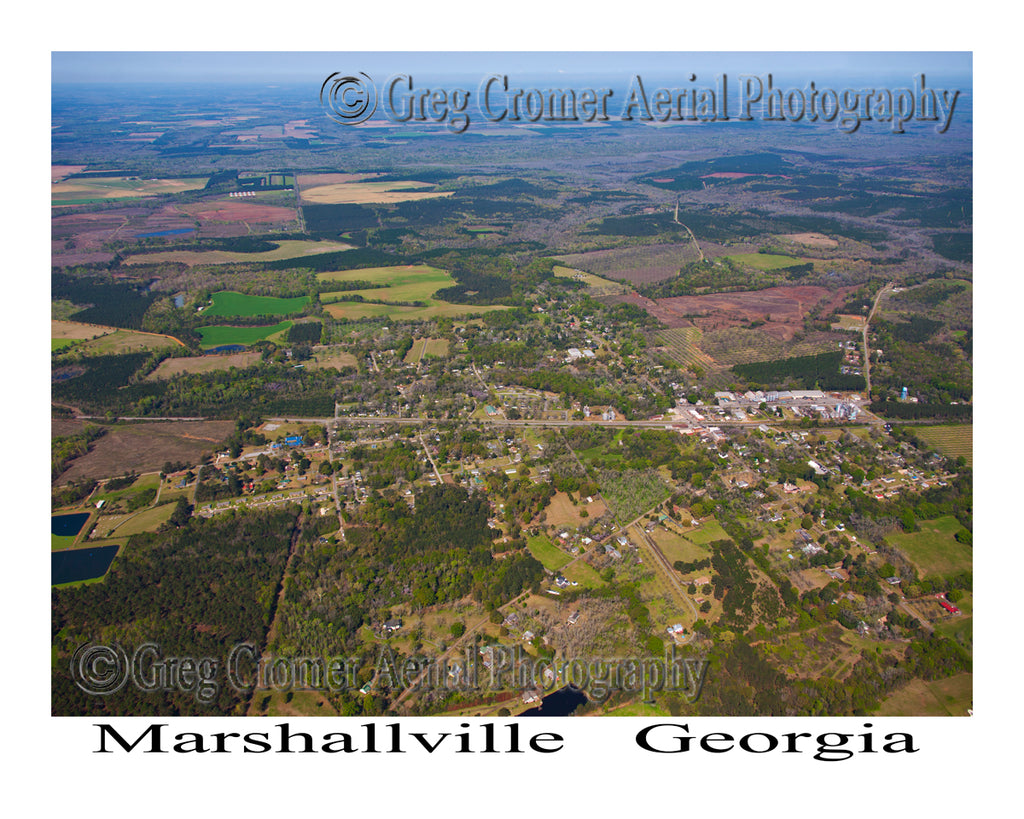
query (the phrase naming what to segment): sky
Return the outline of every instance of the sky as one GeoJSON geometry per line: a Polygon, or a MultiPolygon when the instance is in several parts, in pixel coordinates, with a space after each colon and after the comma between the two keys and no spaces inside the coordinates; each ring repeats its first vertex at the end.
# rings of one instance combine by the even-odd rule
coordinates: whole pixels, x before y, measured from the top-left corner
{"type": "Polygon", "coordinates": [[[702,75],[774,72],[779,75],[806,78],[872,74],[910,77],[921,72],[938,76],[970,76],[972,67],[971,52],[612,52],[588,51],[564,52],[226,52],[201,51],[187,52],[153,51],[124,52],[53,51],[52,56],[52,83],[99,82],[159,83],[164,82],[312,82],[336,71],[363,71],[375,76],[418,72],[434,76],[481,75],[496,73],[526,75],[599,75],[613,72],[667,75],[693,72],[702,75]]]}

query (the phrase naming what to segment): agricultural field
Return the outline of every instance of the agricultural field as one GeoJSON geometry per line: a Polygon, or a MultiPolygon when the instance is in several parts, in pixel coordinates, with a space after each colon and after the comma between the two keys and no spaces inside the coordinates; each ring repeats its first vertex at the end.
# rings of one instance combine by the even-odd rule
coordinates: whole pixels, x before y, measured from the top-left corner
{"type": "Polygon", "coordinates": [[[201,373],[231,369],[232,367],[245,368],[253,365],[259,361],[261,357],[260,352],[240,352],[227,355],[208,355],[183,358],[172,358],[166,359],[151,373],[147,376],[147,380],[154,381],[168,379],[183,373],[201,373]]]}
{"type": "Polygon", "coordinates": [[[837,343],[834,337],[826,333],[811,333],[799,342],[783,341],[763,329],[750,329],[742,327],[730,327],[704,332],[701,338],[701,348],[716,362],[725,366],[775,360],[784,358],[813,355],[835,351],[837,343]]]}
{"type": "Polygon", "coordinates": [[[661,346],[664,354],[682,367],[706,369],[715,366],[715,361],[701,349],[702,332],[696,327],[679,327],[660,331],[655,336],[656,343],[661,346]]]}
{"type": "Polygon", "coordinates": [[[306,361],[305,365],[307,369],[326,368],[330,367],[340,370],[346,367],[356,368],[358,364],[356,357],[342,348],[333,346],[322,346],[313,348],[311,359],[306,361]]]}
{"type": "Polygon", "coordinates": [[[725,257],[741,265],[763,271],[777,270],[795,265],[814,261],[814,260],[776,254],[758,253],[744,253],[742,254],[735,254],[725,257]]]}
{"type": "Polygon", "coordinates": [[[832,329],[844,331],[853,331],[862,332],[865,323],[866,317],[862,316],[845,314],[836,314],[837,321],[831,325],[832,329]]]}
{"type": "Polygon", "coordinates": [[[809,232],[804,233],[786,234],[781,234],[777,238],[786,240],[811,247],[820,248],[834,248],[839,246],[839,242],[832,238],[819,233],[809,232]]]}
{"type": "Polygon", "coordinates": [[[100,336],[82,343],[77,347],[78,351],[90,355],[109,355],[135,352],[160,350],[170,347],[182,347],[186,346],[179,340],[171,336],[132,330],[118,329],[112,333],[100,336]]]}
{"type": "Polygon", "coordinates": [[[451,304],[432,297],[437,290],[454,285],[455,281],[448,272],[425,265],[404,265],[320,273],[317,277],[319,281],[357,281],[386,285],[378,288],[321,294],[321,301],[326,311],[333,317],[339,319],[355,319],[373,317],[407,318],[412,320],[479,313],[497,309],[508,309],[502,306],[483,306],[451,304]],[[366,301],[352,301],[354,294],[362,297],[366,301]],[[411,304],[419,301],[423,306],[411,304]]]}
{"type": "Polygon", "coordinates": [[[973,678],[971,674],[962,673],[948,678],[930,681],[915,679],[910,682],[884,701],[876,713],[880,716],[967,716],[967,711],[973,706],[973,678]]]}
{"type": "Polygon", "coordinates": [[[105,335],[117,332],[118,328],[106,326],[63,320],[51,320],[51,340],[56,341],[65,341],[70,342],[93,339],[105,335]]]}
{"type": "MultiPolygon", "coordinates": [[[[234,421],[194,421],[188,422],[155,421],[111,425],[105,435],[95,441],[88,453],[72,461],[56,483],[63,484],[79,478],[104,478],[129,471],[142,473],[161,470],[167,461],[197,463],[203,455],[218,449],[234,428],[234,421]]],[[[85,421],[65,420],[53,425],[55,436],[72,434],[86,425],[85,421]]]]}
{"type": "Polygon", "coordinates": [[[204,316],[225,317],[243,316],[244,317],[265,315],[270,316],[281,316],[299,313],[309,304],[310,296],[302,296],[291,298],[282,298],[250,295],[229,291],[220,291],[212,294],[212,304],[203,311],[204,316]]]}
{"type": "Polygon", "coordinates": [[[293,325],[293,321],[284,321],[274,325],[251,327],[238,327],[223,325],[212,325],[196,328],[203,340],[202,345],[206,349],[232,345],[249,345],[287,331],[293,325]]]}
{"type": "Polygon", "coordinates": [[[914,564],[922,577],[945,577],[972,570],[972,548],[955,540],[954,536],[962,527],[955,517],[948,515],[932,520],[919,521],[920,532],[893,534],[886,536],[886,541],[900,549],[914,564]]]}
{"type": "Polygon", "coordinates": [[[320,175],[301,175],[297,177],[302,202],[308,204],[386,204],[451,196],[453,191],[422,190],[435,188],[434,184],[415,181],[372,181],[373,175],[324,174],[320,175]],[[339,181],[338,177],[358,177],[363,178],[344,178],[339,181]]]}
{"type": "Polygon", "coordinates": [[[121,176],[119,177],[98,177],[86,179],[65,179],[51,185],[51,204],[55,206],[86,204],[124,198],[139,198],[180,193],[204,188],[209,177],[197,177],[158,179],[143,179],[137,176],[121,176]]]}
{"type": "Polygon", "coordinates": [[[552,271],[554,276],[575,279],[582,282],[587,286],[589,294],[595,297],[611,295],[620,295],[630,292],[630,287],[620,282],[616,282],[591,273],[561,266],[555,266],[552,271]]]}
{"type": "Polygon", "coordinates": [[[98,519],[92,535],[93,540],[114,537],[123,537],[150,531],[154,531],[166,522],[174,511],[176,503],[163,503],[155,507],[149,507],[133,513],[113,515],[101,515],[98,519]]]}
{"type": "Polygon", "coordinates": [[[180,250],[131,255],[124,259],[125,264],[155,264],[167,262],[182,263],[190,266],[253,262],[267,262],[288,259],[299,259],[306,256],[352,249],[352,245],[324,240],[281,240],[274,242],[277,246],[274,250],[251,253],[219,250],[180,250]]]}
{"type": "Polygon", "coordinates": [[[588,519],[597,519],[606,512],[606,506],[600,499],[596,499],[590,504],[583,503],[582,507],[576,507],[569,499],[568,495],[563,492],[557,492],[552,498],[545,510],[547,525],[554,527],[579,527],[585,520],[580,514],[581,510],[586,510],[588,519]]]}
{"type": "Polygon", "coordinates": [[[690,241],[683,243],[633,247],[591,251],[554,257],[570,268],[583,270],[602,277],[626,282],[633,286],[643,285],[665,280],[676,276],[684,265],[697,260],[699,256],[690,241]]]}
{"type": "Polygon", "coordinates": [[[958,425],[917,426],[913,428],[913,434],[944,455],[955,458],[963,455],[968,466],[973,466],[973,426],[969,424],[956,424],[958,425]]]}

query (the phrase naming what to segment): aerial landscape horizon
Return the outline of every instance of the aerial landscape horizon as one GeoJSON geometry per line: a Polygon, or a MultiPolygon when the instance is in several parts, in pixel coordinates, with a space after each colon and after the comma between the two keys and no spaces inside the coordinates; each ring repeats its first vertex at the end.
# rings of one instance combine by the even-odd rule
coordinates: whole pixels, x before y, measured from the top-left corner
{"type": "Polygon", "coordinates": [[[407,717],[850,717],[945,717],[973,711],[973,477],[973,73],[971,52],[560,52],[357,52],[53,52],[51,92],[51,713],[55,716],[407,717]]]}

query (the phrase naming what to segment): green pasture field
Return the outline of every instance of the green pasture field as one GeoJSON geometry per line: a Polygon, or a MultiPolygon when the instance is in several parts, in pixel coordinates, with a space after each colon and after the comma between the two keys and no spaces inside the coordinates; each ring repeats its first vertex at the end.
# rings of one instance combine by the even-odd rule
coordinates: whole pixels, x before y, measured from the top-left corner
{"type": "Polygon", "coordinates": [[[264,315],[269,316],[290,315],[301,312],[309,302],[310,296],[302,296],[289,298],[249,295],[231,291],[219,291],[212,294],[212,305],[203,311],[205,316],[227,317],[238,316],[255,316],[264,315]]]}
{"type": "Polygon", "coordinates": [[[968,673],[961,673],[948,678],[931,681],[913,680],[882,702],[876,713],[881,716],[966,716],[973,703],[973,676],[968,673]]]}
{"type": "Polygon", "coordinates": [[[184,263],[190,266],[245,262],[268,262],[352,249],[352,245],[337,242],[312,240],[282,240],[273,242],[278,246],[274,250],[251,253],[234,251],[212,250],[180,250],[143,254],[136,254],[128,257],[123,261],[127,264],[150,264],[168,262],[184,263]]]}
{"type": "Polygon", "coordinates": [[[504,306],[485,306],[452,304],[433,297],[437,290],[454,285],[455,281],[448,272],[425,265],[405,265],[319,273],[317,277],[320,281],[363,281],[387,286],[360,290],[321,294],[321,301],[326,311],[335,318],[346,320],[381,317],[411,320],[463,315],[508,308],[504,306]],[[384,302],[383,304],[353,301],[353,294],[374,302],[384,302]],[[421,302],[423,307],[395,302],[421,302]]]}
{"type": "Polygon", "coordinates": [[[737,263],[763,271],[774,270],[808,262],[813,260],[775,254],[753,253],[745,253],[741,254],[735,254],[725,257],[737,263]]]}
{"type": "Polygon", "coordinates": [[[205,188],[208,177],[153,179],[143,179],[139,177],[126,175],[122,177],[106,177],[90,179],[67,179],[51,186],[51,202],[53,206],[80,204],[106,201],[112,199],[147,197],[159,195],[178,193],[205,188]]]}
{"type": "Polygon", "coordinates": [[[571,561],[572,557],[558,548],[544,535],[526,539],[528,548],[534,558],[541,562],[546,568],[552,571],[557,571],[571,561]]]}
{"type": "Polygon", "coordinates": [[[76,343],[81,340],[76,339],[62,338],[51,338],[51,352],[68,347],[76,343]]]}
{"type": "Polygon", "coordinates": [[[600,577],[595,569],[588,564],[581,560],[578,560],[571,565],[565,568],[563,574],[568,580],[578,582],[581,588],[596,588],[604,585],[604,581],[600,577]]]}
{"type": "Polygon", "coordinates": [[[690,562],[703,559],[710,556],[710,551],[702,544],[698,544],[691,540],[675,533],[666,531],[659,526],[654,531],[651,536],[661,551],[669,561],[670,565],[677,561],[690,562]]]}
{"type": "Polygon", "coordinates": [[[969,424],[927,426],[913,427],[912,433],[943,454],[954,458],[961,456],[965,457],[968,466],[973,466],[973,426],[969,424]]]}
{"type": "Polygon", "coordinates": [[[643,702],[637,702],[617,707],[613,710],[604,712],[606,716],[625,717],[665,717],[670,715],[670,712],[665,708],[656,704],[651,704],[643,702]]]}
{"type": "Polygon", "coordinates": [[[123,329],[118,329],[113,332],[93,338],[82,342],[79,347],[80,352],[90,355],[107,355],[150,350],[160,350],[169,347],[183,346],[180,341],[170,336],[123,329]]]}
{"type": "Polygon", "coordinates": [[[248,345],[285,331],[292,326],[293,321],[284,321],[275,325],[252,327],[238,327],[219,325],[211,325],[197,328],[203,340],[202,348],[212,348],[232,344],[248,345]]]}
{"type": "Polygon", "coordinates": [[[159,506],[146,508],[137,512],[122,515],[100,516],[95,529],[96,537],[104,538],[111,537],[122,537],[156,530],[160,526],[167,522],[176,507],[176,503],[163,503],[159,506]]]}
{"type": "Polygon", "coordinates": [[[729,539],[728,535],[715,519],[710,519],[702,522],[700,526],[691,528],[684,537],[696,545],[705,545],[714,541],[719,540],[729,539]]]}
{"type": "Polygon", "coordinates": [[[628,285],[618,282],[612,281],[603,277],[575,269],[556,265],[552,270],[553,275],[557,277],[574,278],[583,282],[589,289],[592,295],[618,295],[630,293],[631,289],[628,285]]]}
{"type": "Polygon", "coordinates": [[[922,577],[950,576],[971,569],[973,552],[970,546],[957,542],[954,536],[962,527],[955,517],[948,515],[932,520],[919,521],[919,532],[888,535],[885,540],[901,550],[916,566],[922,577]]]}

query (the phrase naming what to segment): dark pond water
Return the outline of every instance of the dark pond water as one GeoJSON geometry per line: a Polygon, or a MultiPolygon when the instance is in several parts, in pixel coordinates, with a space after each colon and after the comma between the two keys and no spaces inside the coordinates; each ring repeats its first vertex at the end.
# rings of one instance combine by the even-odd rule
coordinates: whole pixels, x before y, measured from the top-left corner
{"type": "Polygon", "coordinates": [[[90,513],[84,512],[82,513],[65,514],[51,517],[51,531],[53,535],[60,536],[76,536],[89,517],[90,513]]]}
{"type": "Polygon", "coordinates": [[[115,544],[82,549],[51,552],[51,581],[53,585],[90,579],[102,576],[106,572],[115,556],[119,547],[115,544]]]}
{"type": "Polygon", "coordinates": [[[222,345],[205,351],[206,354],[221,354],[245,351],[247,349],[245,345],[235,344],[231,344],[229,345],[222,345]]]}
{"type": "Polygon", "coordinates": [[[544,697],[540,706],[523,711],[519,716],[542,716],[546,717],[559,716],[569,716],[581,705],[587,701],[585,694],[579,689],[567,686],[544,697]]]}

